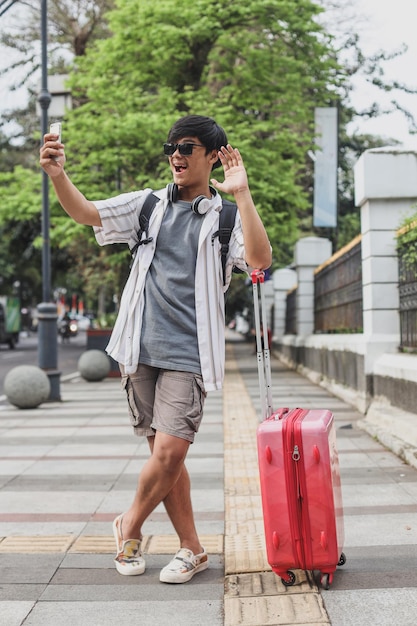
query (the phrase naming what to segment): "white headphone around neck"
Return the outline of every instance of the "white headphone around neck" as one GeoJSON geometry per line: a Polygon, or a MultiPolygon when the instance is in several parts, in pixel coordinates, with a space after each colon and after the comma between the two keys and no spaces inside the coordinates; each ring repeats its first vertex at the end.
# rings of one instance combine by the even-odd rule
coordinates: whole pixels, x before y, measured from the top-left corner
{"type": "MultiPolygon", "coordinates": [[[[203,216],[207,213],[211,206],[214,195],[215,196],[217,195],[217,191],[211,186],[209,188],[213,198],[209,198],[203,195],[200,195],[193,199],[191,203],[191,209],[195,214],[203,216]]],[[[169,183],[167,187],[168,200],[171,202],[175,202],[179,199],[178,196],[178,186],[174,183],[169,183]]]]}

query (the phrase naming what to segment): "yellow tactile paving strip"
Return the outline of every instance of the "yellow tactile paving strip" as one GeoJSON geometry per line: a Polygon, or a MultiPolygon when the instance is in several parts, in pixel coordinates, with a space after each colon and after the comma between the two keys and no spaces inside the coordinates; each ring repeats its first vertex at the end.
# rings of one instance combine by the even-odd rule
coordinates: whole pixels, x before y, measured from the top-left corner
{"type": "Polygon", "coordinates": [[[243,572],[256,572],[270,569],[265,557],[265,549],[256,446],[256,431],[258,420],[249,395],[238,370],[229,345],[228,348],[227,372],[224,389],[224,457],[225,491],[225,575],[243,572]]]}
{"type": "Polygon", "coordinates": [[[225,517],[225,594],[224,598],[225,626],[254,626],[305,625],[323,626],[330,623],[319,592],[310,574],[296,570],[297,581],[293,587],[285,587],[278,576],[271,571],[266,558],[256,444],[256,431],[259,421],[234,357],[232,345],[227,344],[226,374],[223,397],[224,431],[225,517]]]}
{"type": "Polygon", "coordinates": [[[56,536],[10,536],[1,538],[0,547],[0,553],[64,553],[68,551],[74,541],[74,536],[72,535],[56,536]]]}
{"type": "MultiPolygon", "coordinates": [[[[112,554],[115,550],[114,536],[84,536],[76,537],[72,535],[63,535],[61,536],[11,536],[0,538],[0,553],[68,553],[112,554]]],[[[178,537],[174,535],[151,535],[143,537],[143,551],[148,554],[170,554],[180,549],[178,537]]],[[[201,542],[210,554],[223,554],[223,535],[201,535],[201,542]]]]}
{"type": "MultiPolygon", "coordinates": [[[[175,553],[180,547],[178,538],[176,535],[168,536],[161,536],[153,535],[155,536],[150,536],[148,542],[143,544],[144,546],[144,552],[150,554],[168,554],[175,553]]],[[[223,535],[200,535],[200,541],[209,554],[222,554],[224,549],[224,539],[223,535]]]]}

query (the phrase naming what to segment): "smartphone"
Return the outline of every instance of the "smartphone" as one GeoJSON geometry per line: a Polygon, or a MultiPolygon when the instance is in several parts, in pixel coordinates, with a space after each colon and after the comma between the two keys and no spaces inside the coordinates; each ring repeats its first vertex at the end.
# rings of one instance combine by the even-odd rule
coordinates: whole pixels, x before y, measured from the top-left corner
{"type": "MultiPolygon", "coordinates": [[[[57,123],[52,123],[50,126],[50,133],[57,134],[58,136],[58,141],[61,142],[61,123],[59,122],[55,122],[57,123]]],[[[54,156],[50,157],[56,161],[60,158],[56,156],[54,156]]]]}

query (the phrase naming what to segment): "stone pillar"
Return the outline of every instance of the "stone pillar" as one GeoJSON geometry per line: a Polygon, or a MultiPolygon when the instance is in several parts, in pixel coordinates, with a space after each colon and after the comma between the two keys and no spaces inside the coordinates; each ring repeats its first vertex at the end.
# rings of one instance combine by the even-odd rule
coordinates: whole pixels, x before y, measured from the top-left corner
{"type": "Polygon", "coordinates": [[[397,352],[400,340],[398,274],[398,261],[396,251],[396,231],[405,217],[415,212],[414,204],[417,198],[417,152],[400,146],[367,150],[361,156],[354,167],[355,185],[355,203],[361,210],[362,254],[363,296],[363,330],[366,347],[365,354],[365,375],[369,378],[372,374],[375,361],[382,353],[397,352]]]}
{"type": "Polygon", "coordinates": [[[297,241],[295,248],[295,261],[298,283],[296,304],[297,318],[297,336],[306,336],[314,333],[314,270],[332,255],[332,245],[330,239],[310,236],[303,238],[297,241]]]}
{"type": "Polygon", "coordinates": [[[274,291],[274,339],[281,339],[285,334],[286,301],[287,292],[297,284],[297,275],[295,271],[287,268],[283,268],[275,271],[272,276],[274,291]]]}

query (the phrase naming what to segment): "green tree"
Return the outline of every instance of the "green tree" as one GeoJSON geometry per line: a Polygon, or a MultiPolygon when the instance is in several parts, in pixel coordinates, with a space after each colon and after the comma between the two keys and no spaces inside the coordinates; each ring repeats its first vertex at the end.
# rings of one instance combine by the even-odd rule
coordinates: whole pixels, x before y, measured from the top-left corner
{"type": "MultiPolygon", "coordinates": [[[[40,301],[42,293],[41,270],[41,178],[39,170],[34,171],[18,165],[10,172],[0,172],[0,196],[2,200],[0,215],[0,270],[1,284],[0,289],[2,293],[10,294],[16,281],[21,285],[20,293],[23,306],[33,306],[40,301]]],[[[54,267],[56,273],[60,271],[66,260],[62,255],[55,254],[54,267]]]]}
{"type": "MultiPolygon", "coordinates": [[[[311,205],[312,163],[306,156],[309,149],[314,149],[313,108],[339,102],[343,116],[342,127],[357,113],[348,104],[350,78],[367,65],[355,38],[333,38],[323,16],[336,4],[338,23],[342,23],[341,0],[249,0],[245,3],[205,0],[186,3],[175,0],[118,0],[50,0],[50,70],[66,71],[72,66],[71,84],[75,107],[64,122],[63,139],[66,145],[69,175],[91,199],[141,187],[161,188],[171,178],[160,149],[169,127],[178,117],[189,112],[213,115],[228,131],[230,143],[240,147],[247,166],[254,196],[273,243],[275,267],[291,262],[293,245],[300,232],[312,232],[311,205]],[[106,10],[115,5],[107,23],[106,10]],[[321,13],[320,3],[326,7],[326,13],[321,13]],[[356,53],[344,55],[350,49],[356,53]]],[[[25,219],[27,204],[40,212],[40,177],[37,162],[38,123],[24,125],[20,117],[22,149],[14,161],[7,160],[7,138],[1,142],[0,172],[12,171],[18,192],[23,175],[15,165],[22,162],[28,170],[27,181],[36,180],[34,185],[22,183],[27,195],[22,204],[13,196],[14,189],[6,175],[0,174],[3,210],[0,214],[0,227],[9,232],[5,220],[25,219]]],[[[60,280],[58,270],[77,261],[77,249],[89,250],[85,238],[92,242],[92,232],[69,221],[51,193],[51,232],[54,280],[60,280]]],[[[348,162],[366,141],[343,135],[341,196],[344,214],[339,230],[339,238],[356,229],[357,219],[352,202],[348,162]]],[[[21,37],[9,37],[9,44],[20,46],[30,77],[37,62],[39,7],[37,0],[27,0],[33,11],[33,31],[25,26],[21,37]]],[[[124,276],[128,254],[104,248],[98,255],[109,270],[100,272],[103,281],[109,278],[108,294],[112,293],[117,277],[124,276]]],[[[99,253],[94,246],[79,268],[80,285],[94,279],[94,256],[99,253]]],[[[381,74],[382,57],[372,59],[367,69],[369,77],[381,74]]],[[[352,33],[352,22],[346,22],[345,33],[352,33]]],[[[34,93],[31,114],[34,120],[34,93]]]]}
{"type": "MultiPolygon", "coordinates": [[[[0,72],[10,76],[12,91],[25,84],[28,90],[28,106],[3,112],[0,121],[0,187],[2,191],[2,209],[0,213],[0,228],[2,243],[0,250],[0,275],[2,282],[1,290],[11,291],[14,280],[18,280],[26,288],[21,287],[22,302],[27,305],[36,303],[41,298],[41,261],[40,242],[41,180],[38,162],[39,120],[36,110],[36,100],[39,92],[36,82],[40,69],[40,0],[27,0],[23,3],[16,3],[8,13],[8,28],[0,32],[0,42],[3,48],[10,51],[10,58],[14,60],[0,72]]],[[[113,4],[113,0],[49,0],[48,5],[48,51],[49,73],[67,73],[75,57],[83,54],[95,39],[101,39],[109,35],[104,15],[113,4]]],[[[55,284],[68,282],[65,276],[72,263],[72,255],[64,253],[59,234],[51,249],[53,275],[55,284]]],[[[52,212],[58,212],[57,203],[53,201],[52,212]]]]}
{"type": "Polygon", "coordinates": [[[174,120],[188,112],[212,115],[227,129],[231,143],[239,146],[246,163],[255,200],[273,242],[275,261],[281,264],[289,259],[292,244],[297,236],[297,212],[310,210],[307,196],[302,183],[305,172],[305,154],[312,145],[313,107],[328,104],[338,84],[338,69],[329,38],[315,20],[320,9],[311,0],[254,0],[232,5],[225,1],[201,0],[186,4],[173,0],[124,0],[108,15],[112,36],[99,42],[77,61],[77,69],[72,78],[73,96],[82,104],[68,116],[65,139],[72,176],[89,197],[142,187],[162,187],[168,180],[167,162],[161,155],[161,148],[168,129],[174,120]]]}
{"type": "MultiPolygon", "coordinates": [[[[34,166],[26,160],[28,155],[33,155],[38,140],[39,120],[35,110],[36,100],[39,94],[39,87],[38,83],[41,69],[40,43],[40,0],[25,0],[24,4],[17,1],[8,15],[9,26],[0,32],[0,43],[3,49],[10,53],[11,63],[0,70],[0,76],[7,75],[10,81],[10,90],[16,90],[23,86],[27,87],[29,105],[2,112],[0,128],[8,128],[7,136],[9,140],[7,170],[16,163],[34,166]]],[[[114,5],[113,0],[49,0],[47,13],[48,31],[48,74],[66,74],[72,65],[74,57],[82,56],[90,45],[97,39],[102,39],[108,35],[107,23],[104,15],[114,5]]]]}

